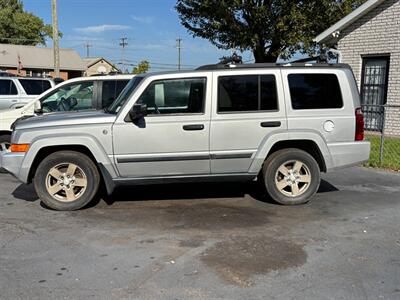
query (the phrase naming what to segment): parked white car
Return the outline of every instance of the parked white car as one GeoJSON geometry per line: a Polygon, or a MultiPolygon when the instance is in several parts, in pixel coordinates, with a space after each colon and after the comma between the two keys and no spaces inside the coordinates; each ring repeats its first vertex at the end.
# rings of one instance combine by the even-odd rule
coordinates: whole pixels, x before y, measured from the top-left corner
{"type": "Polygon", "coordinates": [[[18,77],[0,77],[0,110],[7,109],[18,108],[23,106],[32,100],[37,98],[39,95],[55,86],[54,80],[47,78],[40,78],[18,77]]]}
{"type": "Polygon", "coordinates": [[[9,143],[12,131],[11,126],[17,119],[34,115],[38,111],[45,113],[72,111],[79,111],[91,109],[101,109],[110,105],[118,96],[130,80],[135,75],[114,75],[110,76],[102,76],[77,78],[66,81],[46,91],[20,108],[4,110],[0,111],[0,143],[9,143]]]}

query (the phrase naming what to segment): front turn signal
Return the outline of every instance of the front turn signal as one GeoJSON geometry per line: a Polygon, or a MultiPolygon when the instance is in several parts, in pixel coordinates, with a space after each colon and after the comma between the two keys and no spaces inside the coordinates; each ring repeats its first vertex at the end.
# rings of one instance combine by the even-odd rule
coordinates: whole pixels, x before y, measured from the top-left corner
{"type": "Polygon", "coordinates": [[[29,144],[11,144],[10,149],[11,152],[15,152],[24,153],[28,151],[30,146],[29,144]]]}

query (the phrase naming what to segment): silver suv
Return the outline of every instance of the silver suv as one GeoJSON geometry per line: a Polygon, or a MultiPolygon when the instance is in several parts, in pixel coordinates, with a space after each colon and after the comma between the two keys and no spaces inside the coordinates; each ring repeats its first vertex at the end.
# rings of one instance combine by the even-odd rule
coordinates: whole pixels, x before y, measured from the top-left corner
{"type": "Polygon", "coordinates": [[[350,66],[321,64],[311,65],[283,65],[255,64],[250,65],[218,66],[205,66],[193,71],[150,74],[133,78],[114,103],[106,111],[41,116],[17,122],[13,133],[11,147],[0,155],[0,165],[26,184],[33,181],[38,196],[48,207],[58,210],[75,210],[86,206],[96,195],[100,185],[104,185],[109,194],[117,185],[146,184],[194,181],[216,181],[259,180],[273,199],[280,203],[289,205],[307,203],[317,191],[320,183],[320,173],[361,163],[369,159],[370,144],[364,140],[363,121],[358,91],[350,66]]]}

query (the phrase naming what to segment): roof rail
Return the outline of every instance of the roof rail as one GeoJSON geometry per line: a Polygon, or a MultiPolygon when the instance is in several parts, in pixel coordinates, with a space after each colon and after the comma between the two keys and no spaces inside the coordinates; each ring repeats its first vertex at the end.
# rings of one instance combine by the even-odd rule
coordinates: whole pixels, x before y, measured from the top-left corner
{"type": "Polygon", "coordinates": [[[229,65],[221,64],[217,64],[200,66],[195,70],[216,70],[239,69],[246,69],[269,68],[274,68],[295,67],[293,68],[300,67],[322,67],[327,68],[325,67],[340,68],[350,68],[350,66],[346,64],[314,63],[307,62],[303,63],[292,63],[265,63],[243,64],[227,64],[229,65]]]}

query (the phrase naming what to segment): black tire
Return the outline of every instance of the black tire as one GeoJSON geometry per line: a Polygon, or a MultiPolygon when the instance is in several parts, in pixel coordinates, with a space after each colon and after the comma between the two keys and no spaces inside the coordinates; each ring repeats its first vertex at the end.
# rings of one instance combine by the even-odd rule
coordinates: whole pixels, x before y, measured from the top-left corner
{"type": "Polygon", "coordinates": [[[69,211],[78,210],[88,205],[95,197],[99,188],[100,182],[100,176],[97,168],[93,161],[87,155],[74,151],[59,151],[61,152],[56,152],[46,157],[39,165],[36,171],[34,179],[34,185],[38,196],[46,206],[52,209],[62,211],[69,211]],[[83,193],[75,200],[68,202],[61,201],[52,196],[47,190],[46,186],[47,176],[50,170],[55,167],[63,164],[73,164],[79,167],[83,171],[86,176],[87,184],[83,193]]]}
{"type": "MultiPolygon", "coordinates": [[[[11,135],[0,135],[0,144],[3,143],[10,143],[11,141],[11,135]]],[[[7,173],[7,171],[5,169],[1,168],[0,169],[0,173],[7,173]]]]}
{"type": "MultiPolygon", "coordinates": [[[[302,150],[294,148],[290,148],[276,151],[268,157],[263,166],[262,173],[263,183],[270,197],[277,202],[284,205],[295,205],[304,204],[310,201],[311,199],[317,192],[320,184],[320,169],[318,164],[314,158],[309,154],[302,150]],[[285,191],[281,192],[276,183],[276,178],[278,173],[278,169],[287,162],[291,162],[294,161],[298,161],[304,164],[304,168],[306,167],[311,177],[310,181],[300,196],[288,196],[287,193],[290,193],[291,187],[290,185],[284,189],[290,189],[285,191]]],[[[305,183],[300,183],[304,187],[305,183]]]]}

